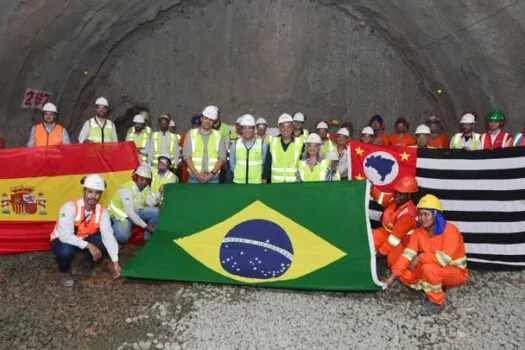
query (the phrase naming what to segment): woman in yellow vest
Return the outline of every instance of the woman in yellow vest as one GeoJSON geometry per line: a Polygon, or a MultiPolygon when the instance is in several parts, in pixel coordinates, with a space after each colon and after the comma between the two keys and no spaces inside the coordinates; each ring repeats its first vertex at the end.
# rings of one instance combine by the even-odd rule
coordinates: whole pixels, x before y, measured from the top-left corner
{"type": "Polygon", "coordinates": [[[316,128],[322,143],[321,145],[320,154],[321,157],[324,157],[328,151],[332,150],[336,150],[336,146],[332,140],[330,139],[328,131],[328,125],[326,122],[322,121],[317,124],[316,128]]]}
{"type": "Polygon", "coordinates": [[[258,184],[262,183],[263,164],[266,154],[266,144],[259,138],[255,138],[255,127],[256,125],[254,117],[250,115],[245,115],[240,118],[241,136],[231,147],[230,154],[230,167],[233,173],[233,182],[237,184],[258,184]]]}
{"type": "Polygon", "coordinates": [[[157,159],[157,166],[152,166],[152,175],[151,190],[152,194],[157,200],[159,205],[162,204],[164,191],[164,185],[170,183],[174,183],[178,182],[178,178],[174,173],[169,170],[171,166],[171,160],[170,155],[166,154],[161,154],[157,159]]]}
{"type": "Polygon", "coordinates": [[[318,134],[312,133],[306,139],[306,159],[299,162],[297,174],[297,182],[305,182],[326,181],[330,162],[328,159],[321,159],[320,153],[322,142],[321,138],[318,134]]]}
{"type": "Polygon", "coordinates": [[[57,111],[57,107],[52,103],[46,103],[43,107],[43,112],[44,122],[36,125],[31,130],[30,137],[26,147],[41,147],[65,144],[71,144],[67,130],[60,125],[56,123],[57,111]]]}
{"type": "Polygon", "coordinates": [[[151,135],[146,128],[146,124],[145,120],[143,116],[139,114],[136,114],[133,119],[134,126],[130,128],[128,132],[125,140],[134,142],[139,154],[142,163],[147,163],[148,159],[148,153],[150,149],[150,141],[151,135]]]}

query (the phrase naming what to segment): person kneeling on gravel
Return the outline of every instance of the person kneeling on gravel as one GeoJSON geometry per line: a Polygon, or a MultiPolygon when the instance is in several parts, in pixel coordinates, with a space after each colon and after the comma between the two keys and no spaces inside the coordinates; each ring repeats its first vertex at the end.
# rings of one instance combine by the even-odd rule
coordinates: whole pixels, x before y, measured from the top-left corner
{"type": "Polygon", "coordinates": [[[456,226],[446,221],[443,216],[441,203],[438,198],[432,195],[423,196],[417,205],[419,226],[410,237],[408,244],[404,250],[402,255],[392,268],[392,275],[386,279],[385,284],[390,285],[397,277],[408,286],[417,290],[422,289],[426,294],[424,309],[424,314],[433,314],[441,312],[444,306],[446,288],[453,288],[465,283],[468,278],[467,262],[463,237],[456,226]]]}
{"type": "Polygon", "coordinates": [[[103,255],[108,255],[112,260],[116,278],[120,275],[121,268],[118,261],[119,246],[114,236],[108,211],[98,203],[107,186],[103,178],[96,174],[85,177],[80,181],[84,188],[82,198],[65,203],[60,209],[58,220],[50,238],[51,249],[55,254],[59,269],[62,274],[61,285],[65,287],[70,287],[74,286],[74,280],[70,272],[72,260],[77,252],[85,249],[90,253],[85,256],[96,263],[103,255]]]}

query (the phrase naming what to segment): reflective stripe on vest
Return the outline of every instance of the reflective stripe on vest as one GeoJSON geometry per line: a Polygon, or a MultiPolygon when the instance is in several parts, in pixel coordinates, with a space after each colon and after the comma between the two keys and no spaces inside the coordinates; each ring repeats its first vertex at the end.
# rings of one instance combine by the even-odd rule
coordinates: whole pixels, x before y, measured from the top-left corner
{"type": "MultiPolygon", "coordinates": [[[[100,221],[104,208],[100,204],[96,204],[95,211],[87,221],[85,219],[85,210],[84,203],[83,199],[74,200],[75,216],[74,220],[75,234],[76,236],[83,239],[88,236],[96,233],[100,231],[100,221]]],[[[58,238],[58,222],[55,226],[53,231],[50,236],[50,242],[58,238]]]]}
{"type": "Polygon", "coordinates": [[[489,133],[484,133],[481,137],[481,145],[482,149],[487,149],[504,148],[508,147],[506,145],[508,140],[510,136],[511,135],[501,130],[492,144],[492,139],[489,133]]]}
{"type": "Polygon", "coordinates": [[[235,154],[234,183],[241,184],[247,183],[252,184],[258,184],[262,183],[263,161],[263,152],[262,148],[263,144],[260,139],[255,139],[254,143],[250,149],[247,149],[242,139],[237,139],[235,146],[235,154]]]}
{"type": "Polygon", "coordinates": [[[331,150],[336,151],[336,147],[334,143],[329,139],[322,145],[320,152],[321,157],[323,157],[325,156],[327,152],[331,150]]]}
{"type": "Polygon", "coordinates": [[[107,142],[112,142],[113,132],[112,132],[114,127],[113,122],[108,119],[106,119],[103,126],[101,126],[97,123],[96,118],[90,118],[89,122],[90,127],[88,135],[88,140],[96,143],[107,142]]]}
{"type": "Polygon", "coordinates": [[[522,133],[518,133],[514,138],[513,147],[517,147],[522,146],[521,144],[524,139],[523,135],[522,133]]]}
{"type": "Polygon", "coordinates": [[[297,169],[303,142],[296,138],[293,143],[290,144],[285,152],[282,146],[280,137],[273,137],[270,146],[270,150],[272,158],[271,173],[271,181],[274,183],[297,182],[297,169]]]}
{"type": "MultiPolygon", "coordinates": [[[[193,129],[188,134],[191,140],[192,152],[191,159],[195,168],[198,172],[202,171],[202,164],[204,153],[204,146],[202,136],[199,132],[199,129],[193,129]]],[[[213,170],[218,160],[220,143],[221,139],[221,133],[216,130],[211,130],[208,140],[207,150],[208,158],[208,171],[213,170]]]]}
{"type": "Polygon", "coordinates": [[[309,182],[324,181],[326,180],[326,176],[328,169],[330,163],[328,159],[324,159],[316,164],[312,170],[306,160],[301,161],[299,165],[299,171],[302,182],[309,182]]]}
{"type": "Polygon", "coordinates": [[[128,217],[121,199],[120,196],[119,190],[127,188],[133,190],[133,200],[136,211],[137,209],[146,207],[146,199],[151,190],[152,189],[148,186],[140,192],[134,182],[131,181],[121,186],[114,195],[108,207],[108,209],[111,215],[118,220],[123,221],[127,219],[128,217]]]}
{"type": "Polygon", "coordinates": [[[152,171],[153,176],[152,177],[151,190],[152,194],[160,191],[160,186],[168,183],[172,183],[175,176],[171,171],[167,171],[164,176],[161,176],[158,172],[158,168],[154,167],[153,166],[152,171]]]}
{"type": "MultiPolygon", "coordinates": [[[[151,138],[153,145],[153,150],[152,165],[158,165],[158,158],[162,153],[162,138],[161,140],[162,131],[157,131],[152,134],[151,138]]],[[[174,147],[177,142],[178,144],[178,136],[170,132],[166,132],[168,137],[168,142],[167,149],[171,158],[172,164],[175,164],[174,153],[174,147]]]]}
{"type": "MultiPolygon", "coordinates": [[[[454,149],[458,149],[462,148],[463,142],[463,135],[462,133],[458,133],[453,136],[452,147],[454,149]]],[[[470,148],[471,150],[475,150],[477,149],[476,145],[480,138],[480,135],[476,133],[473,133],[471,139],[469,140],[470,144],[470,148]]]]}
{"type": "Polygon", "coordinates": [[[49,134],[43,123],[42,123],[35,126],[34,143],[35,147],[39,147],[57,145],[62,145],[62,139],[63,129],[61,125],[55,124],[52,130],[49,134]]]}

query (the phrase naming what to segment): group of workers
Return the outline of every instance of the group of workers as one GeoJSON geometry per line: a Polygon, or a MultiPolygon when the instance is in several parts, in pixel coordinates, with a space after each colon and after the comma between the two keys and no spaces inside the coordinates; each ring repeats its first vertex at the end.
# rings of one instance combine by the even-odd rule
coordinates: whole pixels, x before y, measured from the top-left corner
{"type": "MultiPolygon", "coordinates": [[[[231,182],[238,184],[280,183],[322,181],[338,181],[348,179],[347,143],[354,136],[351,122],[344,123],[334,136],[330,134],[327,122],[321,121],[316,126],[316,134],[305,129],[305,117],[301,112],[294,115],[282,114],[278,119],[278,133],[269,134],[266,120],[247,114],[238,118],[234,128],[221,121],[219,107],[207,106],[200,114],[192,117],[192,128],[181,136],[175,133],[173,120],[166,114],[159,116],[159,131],[154,132],[147,125],[147,113],[136,114],[125,139],[135,143],[141,164],[134,172],[132,180],[122,186],[114,193],[107,210],[98,203],[106,186],[105,181],[96,173],[83,179],[83,197],[62,206],[57,224],[51,236],[51,246],[56,256],[60,271],[64,273],[61,285],[71,286],[75,283],[70,273],[71,262],[76,252],[87,249],[87,257],[95,261],[105,254],[111,258],[117,276],[120,272],[118,257],[119,246],[131,238],[133,225],[144,229],[146,241],[155,230],[165,184],[178,182],[175,172],[188,183],[208,183],[231,182]]],[[[462,235],[455,226],[444,219],[439,199],[432,195],[427,195],[416,201],[419,190],[416,178],[399,179],[394,193],[383,193],[373,186],[371,196],[386,209],[382,216],[382,226],[372,232],[377,256],[385,256],[392,273],[384,282],[388,285],[398,279],[409,287],[422,290],[427,294],[423,309],[429,314],[441,312],[445,301],[445,289],[462,285],[467,280],[466,257],[462,235]]],[[[431,116],[425,124],[417,127],[414,137],[408,133],[409,123],[400,117],[395,123],[395,133],[388,136],[384,133],[385,126],[382,116],[374,115],[360,134],[360,142],[399,147],[404,146],[463,149],[472,150],[525,146],[523,133],[514,137],[502,130],[505,120],[504,114],[497,108],[487,115],[488,131],[481,135],[473,132],[477,117],[471,113],[464,114],[460,121],[461,132],[449,139],[440,129],[440,118],[431,116]]],[[[78,137],[78,142],[117,142],[116,126],[108,119],[109,103],[102,97],[96,100],[96,116],[86,121],[78,137]]],[[[27,146],[44,146],[70,142],[67,131],[56,123],[57,107],[49,103],[44,106],[44,123],[34,126],[27,146]]]]}

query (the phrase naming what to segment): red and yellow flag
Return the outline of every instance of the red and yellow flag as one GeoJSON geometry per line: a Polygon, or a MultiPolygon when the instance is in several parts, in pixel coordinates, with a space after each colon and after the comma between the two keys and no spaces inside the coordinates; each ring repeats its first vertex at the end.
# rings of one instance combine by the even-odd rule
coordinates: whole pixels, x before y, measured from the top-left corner
{"type": "Polygon", "coordinates": [[[14,253],[49,249],[49,236],[57,219],[60,207],[67,201],[82,197],[81,179],[88,174],[98,173],[104,178],[108,186],[100,202],[106,206],[117,188],[123,183],[129,180],[132,172],[139,164],[136,148],[130,141],[121,143],[91,144],[80,144],[30,148],[16,148],[0,150],[0,192],[1,200],[0,223],[0,253],[14,253]]]}

